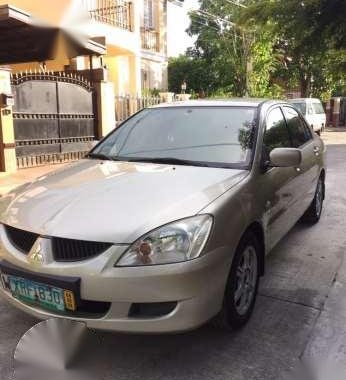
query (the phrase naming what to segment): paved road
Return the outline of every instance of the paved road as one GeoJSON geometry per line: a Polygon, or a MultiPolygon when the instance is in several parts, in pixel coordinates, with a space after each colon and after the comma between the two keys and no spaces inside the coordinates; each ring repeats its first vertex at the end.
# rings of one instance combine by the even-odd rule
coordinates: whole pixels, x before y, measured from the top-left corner
{"type": "MultiPolygon", "coordinates": [[[[226,333],[207,326],[191,333],[179,335],[147,336],[98,333],[92,335],[93,358],[102,379],[145,380],[163,379],[168,380],[225,380],[276,380],[297,379],[295,372],[303,363],[305,368],[312,363],[314,368],[331,360],[341,364],[346,363],[346,323],[346,265],[344,261],[346,242],[346,142],[345,145],[330,145],[328,151],[327,195],[323,217],[318,225],[309,228],[299,223],[268,257],[266,276],[262,279],[260,293],[253,317],[250,322],[242,331],[235,333],[226,333]]],[[[0,380],[10,379],[12,353],[18,340],[36,321],[9,306],[0,300],[0,380]]]]}

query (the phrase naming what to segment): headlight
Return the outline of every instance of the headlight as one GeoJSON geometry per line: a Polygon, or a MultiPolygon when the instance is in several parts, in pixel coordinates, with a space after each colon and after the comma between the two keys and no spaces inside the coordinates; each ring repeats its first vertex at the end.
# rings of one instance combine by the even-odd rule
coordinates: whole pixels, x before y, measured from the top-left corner
{"type": "Polygon", "coordinates": [[[115,266],[134,266],[151,265],[172,263],[185,261],[193,259],[199,256],[209,236],[212,224],[212,217],[209,215],[199,215],[174,222],[163,226],[154,230],[143,236],[134,243],[130,247],[119,260],[115,266]]]}

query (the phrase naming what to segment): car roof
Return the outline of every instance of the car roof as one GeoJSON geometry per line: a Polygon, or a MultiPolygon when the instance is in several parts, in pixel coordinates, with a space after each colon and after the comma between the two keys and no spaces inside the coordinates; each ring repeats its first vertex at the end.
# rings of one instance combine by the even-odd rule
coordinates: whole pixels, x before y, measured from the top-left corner
{"type": "Polygon", "coordinates": [[[233,99],[203,99],[199,100],[177,101],[169,103],[162,103],[154,106],[151,108],[183,107],[225,107],[229,106],[242,107],[257,107],[263,103],[283,103],[283,101],[272,100],[268,99],[243,98],[242,98],[237,98],[233,99]]]}

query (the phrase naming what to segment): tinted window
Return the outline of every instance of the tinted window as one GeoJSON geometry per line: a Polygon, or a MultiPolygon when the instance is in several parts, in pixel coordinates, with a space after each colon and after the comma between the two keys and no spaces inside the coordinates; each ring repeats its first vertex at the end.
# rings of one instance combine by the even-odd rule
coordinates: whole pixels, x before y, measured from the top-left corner
{"type": "Polygon", "coordinates": [[[313,103],[312,104],[313,108],[315,113],[318,114],[325,114],[324,109],[321,103],[317,102],[313,103]]]}
{"type": "Polygon", "coordinates": [[[275,108],[268,113],[266,124],[266,130],[264,136],[264,142],[265,152],[268,156],[270,152],[273,148],[287,147],[291,147],[291,143],[288,131],[285,120],[280,108],[275,108]]]}
{"type": "Polygon", "coordinates": [[[304,115],[306,114],[306,103],[304,102],[295,102],[297,103],[292,103],[293,106],[297,109],[304,115]]]}
{"type": "Polygon", "coordinates": [[[248,165],[251,159],[252,141],[256,108],[240,107],[169,107],[145,109],[126,121],[96,148],[92,153],[101,153],[109,156],[132,160],[162,158],[166,157],[208,163],[244,164],[248,165]]]}
{"type": "Polygon", "coordinates": [[[297,148],[307,142],[311,137],[311,135],[309,131],[306,127],[303,121],[297,112],[297,111],[290,107],[283,107],[285,116],[291,137],[292,141],[292,145],[297,148]]]}
{"type": "Polygon", "coordinates": [[[307,122],[304,118],[299,118],[301,119],[301,123],[302,123],[305,130],[306,135],[308,138],[308,140],[313,138],[313,133],[307,122]]]}

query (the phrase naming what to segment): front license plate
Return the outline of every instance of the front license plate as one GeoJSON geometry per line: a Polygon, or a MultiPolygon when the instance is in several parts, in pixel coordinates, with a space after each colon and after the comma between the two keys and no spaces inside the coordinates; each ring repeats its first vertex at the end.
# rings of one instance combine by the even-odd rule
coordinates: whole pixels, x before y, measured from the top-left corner
{"type": "Polygon", "coordinates": [[[5,287],[11,292],[12,296],[20,300],[34,305],[38,305],[49,310],[64,312],[66,310],[74,311],[76,308],[74,296],[73,292],[30,280],[12,275],[2,274],[2,281],[5,287]]]}

